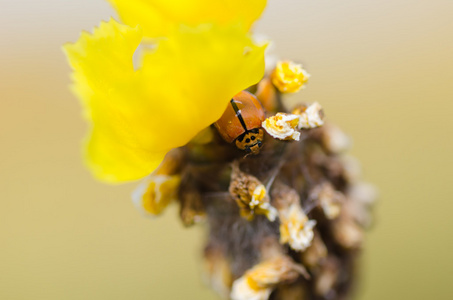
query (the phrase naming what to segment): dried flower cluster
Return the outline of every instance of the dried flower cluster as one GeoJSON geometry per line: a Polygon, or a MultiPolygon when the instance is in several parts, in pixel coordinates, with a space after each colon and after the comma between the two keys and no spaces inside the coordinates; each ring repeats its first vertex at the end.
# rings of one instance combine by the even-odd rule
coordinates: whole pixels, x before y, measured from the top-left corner
{"type": "Polygon", "coordinates": [[[179,203],[180,217],[184,225],[205,224],[209,229],[209,237],[204,253],[207,280],[220,295],[235,300],[345,299],[350,293],[356,260],[363,238],[363,230],[370,222],[369,208],[374,198],[374,189],[361,181],[357,163],[343,153],[350,147],[350,140],[340,129],[325,121],[320,103],[302,104],[290,109],[285,106],[284,95],[303,90],[310,76],[300,65],[290,61],[282,61],[274,65],[265,63],[266,43],[258,43],[252,37],[252,26],[266,7],[266,0],[231,0],[227,1],[189,0],[109,0],[120,16],[121,23],[112,19],[102,23],[91,33],[83,32],[76,43],[64,45],[64,49],[72,68],[73,90],[81,101],[90,128],[84,153],[87,165],[98,179],[108,182],[121,182],[145,178],[133,195],[134,202],[140,211],[149,216],[159,215],[171,203],[179,203]]]}
{"type": "Polygon", "coordinates": [[[141,187],[135,195],[142,205],[141,209],[149,214],[160,212],[161,205],[169,203],[170,197],[179,202],[181,219],[186,226],[203,223],[209,227],[209,237],[205,252],[206,278],[217,292],[224,297],[235,300],[298,299],[344,299],[349,295],[353,281],[356,260],[363,238],[363,230],[370,222],[369,209],[374,197],[374,189],[361,181],[356,161],[344,154],[350,144],[349,138],[338,128],[330,123],[324,124],[324,115],[320,104],[300,105],[288,113],[283,104],[284,90],[266,77],[257,85],[251,88],[265,108],[267,118],[262,125],[267,134],[258,155],[249,154],[224,141],[214,126],[207,128],[186,146],[171,151],[161,166],[148,180],[148,190],[141,187]],[[179,184],[174,193],[167,192],[166,187],[175,187],[175,183],[179,184]],[[167,177],[162,177],[162,170],[166,170],[167,177]]]}

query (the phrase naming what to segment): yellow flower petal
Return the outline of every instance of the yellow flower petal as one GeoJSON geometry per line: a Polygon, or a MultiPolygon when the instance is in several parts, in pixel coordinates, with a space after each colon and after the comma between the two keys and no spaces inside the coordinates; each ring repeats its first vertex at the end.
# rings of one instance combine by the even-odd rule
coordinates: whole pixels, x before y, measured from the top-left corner
{"type": "Polygon", "coordinates": [[[205,23],[224,24],[234,22],[238,22],[242,24],[247,31],[256,20],[257,20],[263,11],[266,5],[266,0],[223,0],[219,1],[205,0],[117,0],[108,0],[117,11],[122,21],[128,25],[133,26],[140,25],[144,31],[144,36],[149,37],[159,37],[166,36],[180,24],[185,24],[190,26],[194,26],[205,23]]]}
{"type": "Polygon", "coordinates": [[[201,26],[195,29],[181,28],[166,39],[159,42],[155,49],[144,51],[142,68],[134,72],[132,57],[142,38],[140,29],[119,24],[111,19],[108,23],[102,23],[91,35],[84,32],[77,43],[64,47],[73,70],[74,90],[85,106],[86,115],[93,125],[86,152],[88,164],[97,178],[110,182],[115,182],[139,179],[151,173],[159,164],[168,151],[185,144],[200,131],[214,122],[220,117],[232,96],[260,80],[264,72],[264,46],[255,46],[243,28],[233,26],[223,27],[211,25],[201,26]]]}

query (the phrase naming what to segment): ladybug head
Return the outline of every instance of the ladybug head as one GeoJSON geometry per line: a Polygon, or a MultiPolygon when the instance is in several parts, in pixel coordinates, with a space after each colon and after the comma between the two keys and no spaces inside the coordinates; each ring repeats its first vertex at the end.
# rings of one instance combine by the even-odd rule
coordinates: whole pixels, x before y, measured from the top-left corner
{"type": "Polygon", "coordinates": [[[264,135],[263,130],[258,128],[256,128],[251,130],[247,131],[239,136],[236,140],[236,147],[249,153],[258,154],[261,146],[262,146],[262,143],[264,135]]]}

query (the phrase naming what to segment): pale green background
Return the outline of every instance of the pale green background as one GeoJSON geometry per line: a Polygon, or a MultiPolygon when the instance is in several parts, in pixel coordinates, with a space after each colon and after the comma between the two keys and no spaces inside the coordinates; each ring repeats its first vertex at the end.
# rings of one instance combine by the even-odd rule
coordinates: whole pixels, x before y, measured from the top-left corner
{"type": "MultiPolygon", "coordinates": [[[[163,217],[153,220],[144,219],[134,209],[128,197],[135,185],[107,186],[93,180],[80,161],[80,142],[85,130],[77,100],[67,91],[69,69],[59,47],[63,42],[76,40],[81,29],[89,30],[102,19],[106,20],[113,12],[106,3],[99,0],[64,1],[60,0],[0,1],[0,299],[217,299],[201,282],[199,261],[203,232],[200,228],[184,229],[177,218],[175,208],[168,210],[163,217]]],[[[328,119],[337,123],[354,138],[352,153],[362,161],[366,179],[380,187],[380,199],[375,210],[376,224],[367,234],[361,274],[362,284],[357,299],[371,300],[394,299],[452,299],[453,239],[452,163],[453,103],[453,1],[399,0],[387,1],[339,0],[272,0],[256,31],[268,35],[276,44],[275,52],[282,57],[302,61],[312,76],[309,85],[300,95],[301,100],[322,102],[328,119]]]]}

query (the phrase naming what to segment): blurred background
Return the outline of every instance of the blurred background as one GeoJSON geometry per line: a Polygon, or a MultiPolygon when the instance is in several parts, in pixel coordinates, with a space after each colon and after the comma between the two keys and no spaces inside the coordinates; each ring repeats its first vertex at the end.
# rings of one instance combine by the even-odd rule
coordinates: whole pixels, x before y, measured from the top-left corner
{"type": "MultiPolygon", "coordinates": [[[[218,299],[203,285],[200,274],[200,259],[203,236],[203,228],[184,229],[173,206],[162,217],[151,220],[143,218],[133,207],[129,197],[136,184],[109,186],[95,181],[82,165],[80,145],[86,129],[78,102],[68,89],[70,71],[60,47],[63,43],[77,40],[81,29],[89,30],[115,13],[106,2],[99,0],[70,0],[14,1],[0,0],[0,299],[218,299]]],[[[352,152],[362,163],[365,179],[379,187],[380,198],[374,210],[375,224],[368,232],[362,260],[361,283],[356,298],[366,300],[389,299],[452,299],[453,239],[452,163],[453,105],[453,1],[394,0],[386,1],[271,0],[255,32],[266,34],[275,42],[275,52],[282,57],[302,62],[312,76],[308,86],[298,97],[309,102],[318,101],[324,106],[328,119],[340,125],[354,140],[352,152]]]]}

